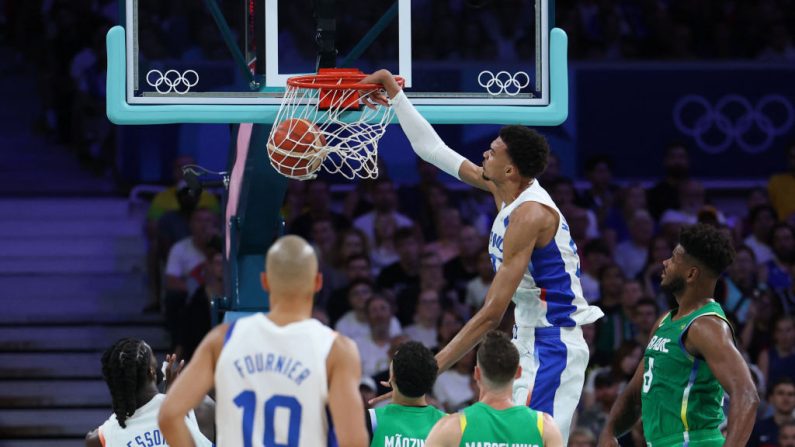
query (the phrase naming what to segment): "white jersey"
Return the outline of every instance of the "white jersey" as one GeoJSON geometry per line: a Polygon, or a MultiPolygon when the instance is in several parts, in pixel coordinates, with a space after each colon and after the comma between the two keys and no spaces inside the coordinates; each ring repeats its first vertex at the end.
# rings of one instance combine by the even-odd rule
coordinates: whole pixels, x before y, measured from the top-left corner
{"type": "Polygon", "coordinates": [[[604,315],[598,307],[590,306],[583,296],[580,280],[580,264],[576,246],[570,234],[568,224],[547,192],[546,192],[536,180],[510,204],[503,204],[493,223],[489,239],[489,253],[494,271],[498,270],[503,260],[503,243],[512,212],[522,203],[532,201],[540,203],[556,211],[559,216],[559,225],[553,240],[543,248],[534,247],[529,265],[512,299],[515,304],[515,323],[517,328],[558,327],[570,327],[591,323],[604,315]]]}
{"type": "MultiPolygon", "coordinates": [[[[166,394],[156,394],[148,403],[137,409],[133,415],[125,420],[126,429],[119,426],[115,413],[99,427],[99,435],[101,444],[106,447],[131,447],[168,446],[159,428],[157,421],[159,411],[166,394]]],[[[186,418],[186,424],[197,447],[208,447],[213,444],[200,432],[193,410],[186,418]]]]}
{"type": "Polygon", "coordinates": [[[216,404],[216,441],[218,446],[265,446],[280,445],[318,447],[329,443],[330,419],[327,412],[328,390],[326,363],[336,333],[316,320],[309,319],[283,326],[276,325],[264,314],[259,313],[238,320],[229,327],[223,348],[217,362],[215,374],[216,404]]]}

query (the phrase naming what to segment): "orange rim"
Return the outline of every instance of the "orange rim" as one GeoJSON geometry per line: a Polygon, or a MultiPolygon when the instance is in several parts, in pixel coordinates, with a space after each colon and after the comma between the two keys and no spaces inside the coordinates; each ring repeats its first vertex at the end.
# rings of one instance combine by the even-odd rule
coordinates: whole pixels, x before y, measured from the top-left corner
{"type": "MultiPolygon", "coordinates": [[[[287,84],[291,87],[313,89],[336,90],[376,90],[384,87],[380,84],[373,83],[363,84],[359,82],[368,75],[362,74],[311,74],[292,77],[287,80],[287,84]]],[[[402,88],[404,85],[404,79],[398,75],[393,77],[402,88]]]]}

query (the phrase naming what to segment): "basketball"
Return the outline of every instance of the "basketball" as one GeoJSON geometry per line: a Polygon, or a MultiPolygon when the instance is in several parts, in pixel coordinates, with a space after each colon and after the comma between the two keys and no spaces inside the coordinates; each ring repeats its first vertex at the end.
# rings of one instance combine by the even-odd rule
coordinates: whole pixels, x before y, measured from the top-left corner
{"type": "Polygon", "coordinates": [[[319,169],[326,155],[324,149],[327,143],[322,131],[314,124],[305,119],[291,118],[281,122],[273,129],[267,144],[269,156],[273,167],[283,175],[295,178],[304,178],[312,175],[319,169]]]}

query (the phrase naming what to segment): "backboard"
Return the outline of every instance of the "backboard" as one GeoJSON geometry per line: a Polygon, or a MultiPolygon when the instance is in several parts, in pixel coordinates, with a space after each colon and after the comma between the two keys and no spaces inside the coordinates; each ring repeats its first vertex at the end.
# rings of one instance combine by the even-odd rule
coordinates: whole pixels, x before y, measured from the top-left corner
{"type": "Polygon", "coordinates": [[[358,68],[367,73],[384,67],[406,79],[406,93],[432,123],[483,123],[560,124],[567,115],[566,38],[562,31],[551,29],[551,0],[467,0],[451,1],[415,0],[206,0],[201,2],[149,0],[124,0],[124,29],[114,28],[108,35],[109,66],[108,113],[114,122],[150,124],[160,122],[271,122],[282,100],[287,77],[314,72],[320,67],[358,68]]]}

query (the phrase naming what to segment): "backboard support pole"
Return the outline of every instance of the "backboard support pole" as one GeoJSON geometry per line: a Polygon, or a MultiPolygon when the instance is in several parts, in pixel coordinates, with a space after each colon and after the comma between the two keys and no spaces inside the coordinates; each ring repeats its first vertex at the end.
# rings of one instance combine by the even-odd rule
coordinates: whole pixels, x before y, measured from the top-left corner
{"type": "Polygon", "coordinates": [[[316,34],[315,38],[318,48],[318,56],[316,64],[316,72],[321,68],[336,68],[336,59],[338,52],[336,45],[336,0],[314,0],[314,7],[315,10],[314,15],[316,22],[316,34]]]}

